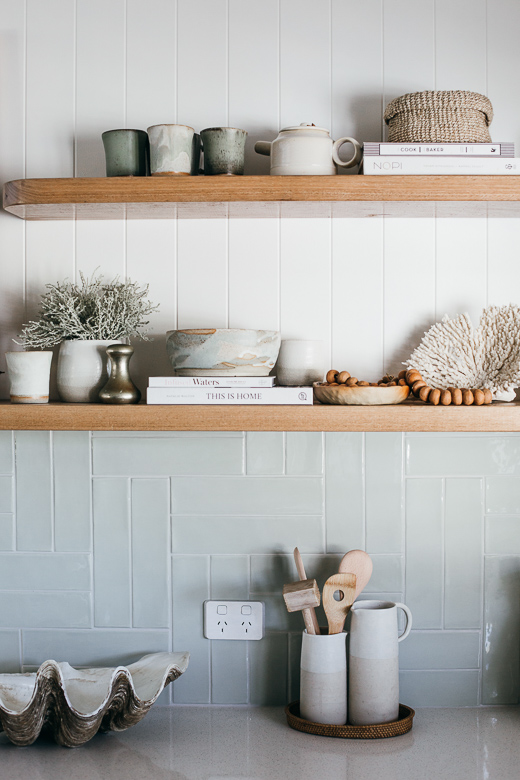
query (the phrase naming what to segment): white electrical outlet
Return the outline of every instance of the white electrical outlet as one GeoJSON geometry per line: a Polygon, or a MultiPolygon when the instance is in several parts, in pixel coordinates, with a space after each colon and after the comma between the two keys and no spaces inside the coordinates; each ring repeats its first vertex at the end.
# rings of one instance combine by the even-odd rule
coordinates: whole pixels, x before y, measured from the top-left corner
{"type": "Polygon", "coordinates": [[[242,640],[258,640],[264,637],[264,622],[265,606],[263,602],[254,601],[222,600],[206,600],[204,604],[204,636],[209,639],[242,640]]]}

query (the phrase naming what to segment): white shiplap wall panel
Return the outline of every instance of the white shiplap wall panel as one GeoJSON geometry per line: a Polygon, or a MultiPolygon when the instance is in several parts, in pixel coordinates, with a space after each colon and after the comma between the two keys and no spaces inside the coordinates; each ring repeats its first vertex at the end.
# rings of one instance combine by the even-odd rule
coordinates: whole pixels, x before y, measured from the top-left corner
{"type": "MultiPolygon", "coordinates": [[[[487,295],[487,228],[489,222],[484,218],[448,219],[438,218],[436,222],[436,319],[441,319],[446,313],[452,317],[459,313],[468,312],[476,324],[482,308],[486,305],[487,295]]],[[[486,207],[483,203],[484,213],[486,207]]]]}
{"type": "MultiPolygon", "coordinates": [[[[358,26],[359,4],[356,0],[332,0],[332,133],[334,139],[347,135],[352,136],[361,142],[382,140],[382,79],[383,75],[382,62],[383,53],[382,40],[382,0],[365,0],[362,10],[362,34],[355,34],[361,30],[358,26]]],[[[344,170],[356,173],[358,168],[344,170]]]]}
{"type": "Polygon", "coordinates": [[[425,330],[433,323],[435,314],[435,220],[426,218],[404,219],[385,219],[384,228],[384,359],[385,371],[399,371],[402,367],[401,363],[408,358],[413,350],[418,344],[425,330]]]}
{"type": "Polygon", "coordinates": [[[506,305],[512,303],[520,304],[520,265],[519,261],[520,233],[520,219],[495,218],[488,221],[488,305],[506,305]]]}
{"type": "Polygon", "coordinates": [[[487,7],[487,94],[494,107],[494,119],[490,128],[493,141],[514,141],[516,145],[516,155],[520,156],[520,92],[516,87],[516,79],[519,69],[520,52],[518,34],[520,27],[520,4],[515,0],[489,0],[487,7]]]}
{"type": "Polygon", "coordinates": [[[379,219],[349,219],[335,218],[332,224],[332,243],[333,255],[332,278],[332,365],[339,370],[347,370],[359,379],[373,381],[380,379],[384,372],[383,349],[383,283],[384,279],[383,256],[383,221],[379,219]]]}
{"type": "Polygon", "coordinates": [[[486,80],[486,0],[435,0],[435,90],[467,90],[486,94],[487,87],[486,80]]]}
{"type": "MultiPolygon", "coordinates": [[[[25,119],[24,112],[25,90],[25,7],[17,0],[0,0],[0,96],[0,180],[7,181],[24,176],[24,133],[25,119]]],[[[0,349],[3,357],[4,352],[13,349],[12,337],[18,332],[24,318],[25,288],[24,242],[25,224],[0,210],[0,349]]],[[[0,397],[7,397],[9,392],[8,374],[0,375],[0,397]]],[[[3,358],[1,370],[5,370],[3,358]]]]}
{"type": "Polygon", "coordinates": [[[331,121],[331,45],[330,0],[280,0],[280,29],[281,37],[280,66],[281,127],[310,123],[330,129],[331,121]]]}

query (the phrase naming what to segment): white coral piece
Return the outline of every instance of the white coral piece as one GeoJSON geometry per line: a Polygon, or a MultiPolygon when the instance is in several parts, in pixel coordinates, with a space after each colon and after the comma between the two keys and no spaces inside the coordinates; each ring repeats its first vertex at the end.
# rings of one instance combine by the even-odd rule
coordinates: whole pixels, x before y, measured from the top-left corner
{"type": "Polygon", "coordinates": [[[474,327],[468,314],[462,314],[452,319],[446,315],[441,322],[437,323],[426,332],[420,344],[404,364],[420,372],[424,380],[432,387],[443,389],[450,387],[490,389],[495,400],[512,400],[515,396],[514,388],[520,387],[520,306],[512,304],[503,307],[490,306],[483,310],[478,327],[474,327]]]}

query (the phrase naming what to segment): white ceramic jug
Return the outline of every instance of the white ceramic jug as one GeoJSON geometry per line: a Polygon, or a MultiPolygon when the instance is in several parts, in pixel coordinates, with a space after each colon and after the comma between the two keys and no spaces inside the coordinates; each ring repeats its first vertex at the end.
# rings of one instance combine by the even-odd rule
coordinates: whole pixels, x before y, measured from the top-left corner
{"type": "Polygon", "coordinates": [[[328,130],[311,124],[302,123],[301,125],[284,128],[273,142],[258,141],[255,145],[255,151],[260,154],[266,155],[271,157],[270,175],[333,175],[337,173],[336,165],[345,168],[351,167],[359,163],[361,158],[361,147],[356,139],[349,137],[343,137],[333,142],[328,130]],[[354,147],[354,156],[346,162],[339,158],[339,148],[345,143],[351,143],[354,147]]]}
{"type": "Polygon", "coordinates": [[[345,725],[347,720],[347,690],[346,633],[311,635],[305,630],[302,638],[300,690],[300,714],[302,718],[317,723],[340,725],[345,725]]]}
{"type": "Polygon", "coordinates": [[[408,607],[401,603],[369,600],[355,602],[351,609],[350,644],[349,653],[349,722],[353,725],[367,725],[391,722],[398,719],[399,709],[399,671],[398,644],[408,636],[412,625],[412,616],[408,607]],[[400,607],[405,612],[407,621],[405,630],[402,635],[398,636],[397,611],[400,607]]]}

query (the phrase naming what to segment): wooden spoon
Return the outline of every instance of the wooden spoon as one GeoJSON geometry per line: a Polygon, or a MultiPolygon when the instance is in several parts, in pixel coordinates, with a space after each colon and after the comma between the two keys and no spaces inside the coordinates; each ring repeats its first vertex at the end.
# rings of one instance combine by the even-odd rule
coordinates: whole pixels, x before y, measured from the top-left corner
{"type": "Polygon", "coordinates": [[[361,550],[351,550],[345,554],[339,565],[339,573],[352,573],[356,575],[356,586],[355,590],[354,601],[368,584],[373,570],[373,564],[372,560],[368,554],[361,550]]]}
{"type": "MultiPolygon", "coordinates": [[[[316,634],[320,634],[320,630],[316,614],[314,608],[307,608],[303,610],[303,614],[308,633],[316,634]],[[312,630],[308,631],[310,627],[312,630]]],[[[301,555],[297,547],[294,550],[294,558],[298,574],[301,580],[305,580],[307,579],[305,570],[301,555]]]]}
{"type": "Polygon", "coordinates": [[[329,634],[342,633],[345,620],[350,608],[354,601],[356,586],[356,576],[351,573],[342,573],[331,576],[325,583],[323,590],[322,601],[328,623],[329,634]],[[335,597],[336,592],[340,596],[338,601],[335,597]]]}

